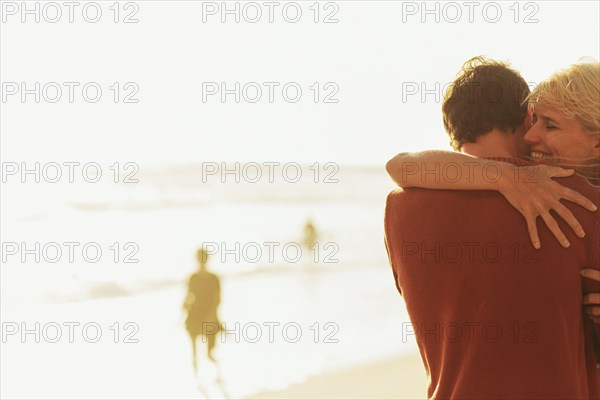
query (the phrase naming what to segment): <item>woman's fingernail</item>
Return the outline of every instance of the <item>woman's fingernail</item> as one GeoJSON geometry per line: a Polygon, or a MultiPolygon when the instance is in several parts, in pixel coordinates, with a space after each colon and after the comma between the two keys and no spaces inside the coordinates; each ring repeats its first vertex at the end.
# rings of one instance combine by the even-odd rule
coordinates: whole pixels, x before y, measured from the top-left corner
{"type": "Polygon", "coordinates": [[[587,271],[585,270],[580,270],[580,274],[584,276],[588,275],[587,274],[587,271]]]}
{"type": "Polygon", "coordinates": [[[570,245],[571,244],[567,241],[565,241],[562,243],[565,248],[568,248],[570,245]]]}
{"type": "Polygon", "coordinates": [[[540,243],[536,242],[534,242],[533,245],[535,249],[540,249],[541,245],[540,247],[540,243]]]}
{"type": "Polygon", "coordinates": [[[578,232],[578,236],[581,238],[585,237],[585,232],[582,230],[578,232]]]}

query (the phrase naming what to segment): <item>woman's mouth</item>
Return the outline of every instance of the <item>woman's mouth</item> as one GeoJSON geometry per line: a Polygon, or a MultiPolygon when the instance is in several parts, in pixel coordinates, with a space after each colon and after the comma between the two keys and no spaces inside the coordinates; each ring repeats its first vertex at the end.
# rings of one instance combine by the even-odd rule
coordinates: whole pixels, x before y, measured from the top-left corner
{"type": "Polygon", "coordinates": [[[539,160],[548,159],[552,158],[552,155],[548,153],[540,152],[536,151],[532,151],[531,154],[531,158],[539,160]]]}

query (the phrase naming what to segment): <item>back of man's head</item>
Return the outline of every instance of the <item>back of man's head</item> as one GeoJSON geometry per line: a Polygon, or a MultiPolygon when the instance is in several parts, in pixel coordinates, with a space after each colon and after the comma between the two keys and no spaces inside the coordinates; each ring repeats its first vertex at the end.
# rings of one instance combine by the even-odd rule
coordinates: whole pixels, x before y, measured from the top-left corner
{"type": "Polygon", "coordinates": [[[444,126],[451,139],[451,145],[457,151],[466,143],[474,143],[478,137],[491,131],[497,129],[508,134],[514,134],[518,127],[522,127],[527,113],[527,106],[524,102],[530,92],[528,85],[518,72],[512,69],[508,64],[478,56],[467,61],[463,66],[457,77],[445,94],[442,109],[444,126]]]}

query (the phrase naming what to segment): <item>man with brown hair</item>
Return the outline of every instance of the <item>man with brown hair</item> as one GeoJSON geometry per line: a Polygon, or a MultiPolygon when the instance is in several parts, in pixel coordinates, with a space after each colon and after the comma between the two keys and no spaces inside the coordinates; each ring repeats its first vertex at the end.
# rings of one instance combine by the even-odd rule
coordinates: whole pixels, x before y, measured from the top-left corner
{"type": "MultiPolygon", "coordinates": [[[[580,268],[598,259],[597,234],[594,220],[585,215],[586,209],[566,204],[589,235],[581,240],[572,240],[569,249],[552,240],[550,231],[540,231],[540,237],[545,244],[541,250],[534,250],[520,215],[496,191],[459,191],[409,188],[392,192],[388,197],[385,218],[386,244],[397,288],[404,298],[412,324],[403,326],[403,336],[414,333],[430,381],[428,391],[428,398],[487,398],[552,399],[599,398],[589,320],[584,322],[581,308],[582,296],[580,268]]],[[[475,157],[506,161],[518,166],[533,164],[522,159],[528,150],[523,138],[529,124],[526,106],[522,103],[529,91],[522,77],[505,64],[478,57],[467,62],[445,98],[443,106],[444,125],[456,149],[475,157]]],[[[572,176],[560,182],[593,199],[594,189],[580,177],[572,176]]]]}
{"type": "MultiPolygon", "coordinates": [[[[518,72],[510,68],[508,64],[493,60],[488,60],[480,56],[468,60],[463,66],[457,77],[446,92],[442,109],[444,126],[451,139],[451,145],[458,152],[465,143],[475,143],[478,138],[494,129],[509,134],[502,139],[512,141],[514,154],[521,156],[528,154],[529,150],[523,136],[527,132],[522,130],[528,114],[527,105],[523,103],[531,91],[528,85],[518,72]]],[[[487,135],[493,137],[497,135],[487,135]]]]}

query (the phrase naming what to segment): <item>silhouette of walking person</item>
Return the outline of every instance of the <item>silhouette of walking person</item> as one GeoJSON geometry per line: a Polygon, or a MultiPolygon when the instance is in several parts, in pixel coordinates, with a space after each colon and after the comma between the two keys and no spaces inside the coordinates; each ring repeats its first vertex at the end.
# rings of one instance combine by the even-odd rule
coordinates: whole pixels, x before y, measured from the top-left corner
{"type": "Polygon", "coordinates": [[[192,342],[193,360],[194,371],[197,373],[198,368],[197,363],[197,338],[200,336],[206,337],[208,344],[208,358],[215,363],[216,361],[212,353],[216,343],[216,336],[221,329],[221,324],[218,317],[218,309],[220,302],[220,281],[218,276],[208,271],[206,267],[208,255],[204,249],[200,248],[197,252],[197,258],[199,265],[198,271],[191,275],[188,282],[188,292],[183,306],[187,311],[187,317],[185,322],[186,328],[192,342]]]}

